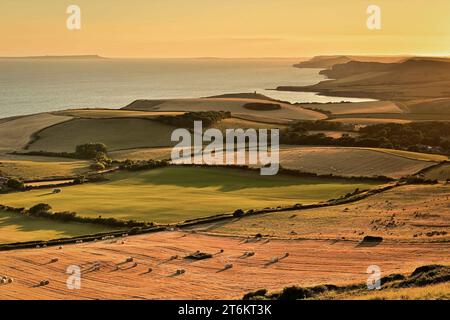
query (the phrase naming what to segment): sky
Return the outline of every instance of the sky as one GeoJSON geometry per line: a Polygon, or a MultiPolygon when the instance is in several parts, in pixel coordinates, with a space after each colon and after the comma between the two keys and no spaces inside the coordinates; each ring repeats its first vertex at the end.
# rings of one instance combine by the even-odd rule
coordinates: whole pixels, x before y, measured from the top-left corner
{"type": "Polygon", "coordinates": [[[450,56],[450,0],[236,0],[41,0],[37,1],[15,0],[0,0],[0,56],[71,55],[96,54],[107,57],[145,58],[200,57],[307,57],[326,54],[429,55],[450,56]],[[369,16],[366,11],[369,5],[378,5],[381,10],[381,30],[369,30],[365,24],[369,16]],[[65,26],[69,15],[66,11],[69,5],[78,5],[81,11],[81,30],[70,30],[65,26]]]}

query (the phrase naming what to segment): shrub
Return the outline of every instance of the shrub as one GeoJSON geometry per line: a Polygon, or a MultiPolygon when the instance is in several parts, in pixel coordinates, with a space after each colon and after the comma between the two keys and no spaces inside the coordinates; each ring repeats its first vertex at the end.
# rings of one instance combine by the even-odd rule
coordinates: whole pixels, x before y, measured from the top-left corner
{"type": "Polygon", "coordinates": [[[44,203],[40,203],[30,208],[29,211],[28,211],[31,216],[39,216],[47,214],[49,214],[50,210],[52,209],[50,205],[44,203]]]}
{"type": "Polygon", "coordinates": [[[267,290],[265,289],[261,289],[256,291],[248,293],[243,296],[243,300],[254,300],[259,298],[263,298],[266,296],[267,292],[267,290]]]}
{"type": "Polygon", "coordinates": [[[233,217],[240,217],[244,216],[244,211],[241,209],[237,209],[235,212],[234,210],[233,217]]]}
{"type": "Polygon", "coordinates": [[[90,169],[97,171],[103,170],[105,169],[105,165],[103,163],[99,162],[96,162],[90,165],[90,169]]]}
{"type": "Polygon", "coordinates": [[[12,178],[10,179],[8,179],[6,185],[8,187],[15,190],[22,190],[24,187],[24,183],[20,180],[12,178]]]}
{"type": "Polygon", "coordinates": [[[243,107],[250,110],[262,111],[266,111],[277,110],[281,109],[281,107],[279,104],[271,103],[261,103],[255,102],[257,103],[245,103],[243,107]]]}

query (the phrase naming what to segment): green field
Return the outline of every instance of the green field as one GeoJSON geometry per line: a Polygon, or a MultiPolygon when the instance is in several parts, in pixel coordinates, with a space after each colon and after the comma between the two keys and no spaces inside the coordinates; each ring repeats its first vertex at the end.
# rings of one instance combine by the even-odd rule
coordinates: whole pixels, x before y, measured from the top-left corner
{"type": "Polygon", "coordinates": [[[131,173],[121,172],[108,175],[109,181],[75,186],[65,187],[60,194],[52,194],[50,190],[36,190],[20,193],[0,195],[0,204],[18,207],[30,207],[41,202],[50,204],[55,211],[73,211],[83,216],[99,216],[141,220],[166,223],[233,211],[239,208],[246,209],[271,207],[281,205],[291,205],[297,203],[313,203],[341,196],[356,189],[366,189],[376,186],[374,182],[363,182],[347,180],[296,177],[280,175],[274,176],[260,176],[259,172],[222,168],[169,167],[154,170],[131,173]]]}
{"type": "Polygon", "coordinates": [[[40,218],[27,217],[18,213],[10,212],[0,211],[0,244],[9,243],[31,241],[56,239],[59,238],[65,238],[111,231],[112,229],[105,226],[99,226],[91,224],[71,223],[58,222],[40,218]]]}

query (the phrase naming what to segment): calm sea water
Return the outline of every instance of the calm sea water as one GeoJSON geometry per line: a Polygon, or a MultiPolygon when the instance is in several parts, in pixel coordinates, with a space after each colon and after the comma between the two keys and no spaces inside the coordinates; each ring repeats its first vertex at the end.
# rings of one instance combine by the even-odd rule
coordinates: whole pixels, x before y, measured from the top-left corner
{"type": "Polygon", "coordinates": [[[291,66],[297,60],[253,59],[242,60],[234,59],[140,59],[136,60],[118,59],[106,59],[104,60],[0,60],[0,118],[12,116],[71,108],[91,107],[120,108],[137,99],[146,99],[202,97],[227,93],[250,92],[256,91],[274,98],[294,102],[360,101],[365,99],[356,99],[336,97],[325,97],[310,93],[279,92],[266,90],[281,85],[310,85],[326,79],[318,73],[319,69],[299,69],[291,66]]]}

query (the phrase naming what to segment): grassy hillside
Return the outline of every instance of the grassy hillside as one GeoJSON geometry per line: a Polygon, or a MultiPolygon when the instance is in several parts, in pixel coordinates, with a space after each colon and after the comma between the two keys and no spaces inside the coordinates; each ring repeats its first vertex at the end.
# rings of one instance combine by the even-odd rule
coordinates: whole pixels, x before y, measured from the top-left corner
{"type": "Polygon", "coordinates": [[[0,123],[0,151],[12,151],[19,150],[26,146],[29,141],[32,134],[40,130],[52,125],[72,119],[66,116],[58,116],[46,113],[33,115],[15,118],[0,123]]]}
{"type": "Polygon", "coordinates": [[[100,142],[106,144],[109,150],[115,150],[142,147],[148,147],[169,146],[174,144],[170,140],[171,134],[174,129],[173,127],[153,121],[144,119],[125,118],[123,119],[77,119],[50,127],[38,132],[39,138],[28,147],[30,151],[72,152],[77,145],[93,142],[100,142]]]}
{"type": "Polygon", "coordinates": [[[369,189],[377,184],[331,179],[303,178],[279,175],[275,176],[260,176],[259,173],[233,169],[217,168],[202,168],[172,167],[147,171],[128,173],[121,172],[109,175],[109,182],[87,184],[62,188],[61,194],[52,194],[50,190],[37,190],[0,196],[0,203],[16,207],[30,207],[41,202],[48,203],[57,211],[74,211],[83,216],[99,216],[167,223],[233,211],[239,208],[245,209],[260,208],[283,205],[292,205],[296,203],[311,203],[338,197],[356,189],[369,189]]]}
{"type": "Polygon", "coordinates": [[[85,161],[68,159],[47,157],[29,156],[7,155],[0,155],[0,173],[6,176],[10,176],[20,178],[23,180],[30,180],[47,179],[70,176],[76,176],[85,173],[89,170],[89,162],[85,161]]]}

